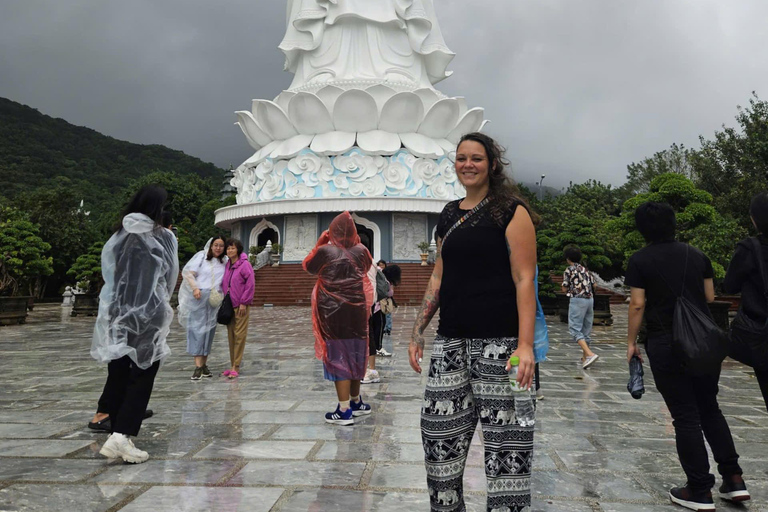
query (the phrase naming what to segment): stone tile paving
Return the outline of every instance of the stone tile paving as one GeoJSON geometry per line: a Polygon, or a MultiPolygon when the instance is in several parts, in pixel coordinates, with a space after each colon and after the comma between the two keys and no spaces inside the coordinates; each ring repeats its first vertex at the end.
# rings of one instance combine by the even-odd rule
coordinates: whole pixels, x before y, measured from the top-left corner
{"type": "MultiPolygon", "coordinates": [[[[83,511],[204,510],[291,512],[347,510],[384,512],[429,510],[418,425],[424,378],[410,371],[407,360],[407,333],[416,310],[402,307],[394,317],[393,358],[378,358],[383,383],[365,386],[364,393],[376,412],[348,428],[324,424],[322,414],[335,406],[335,396],[314,356],[308,308],[270,308],[253,310],[242,376],[234,382],[219,378],[190,382],[193,366],[180,329],[175,325],[171,337],[172,357],[160,371],[150,406],[156,415],[145,422],[136,444],[150,453],[150,461],[139,466],[106,461],[97,453],[107,436],[87,430],[107,372],[88,356],[93,318],[70,318],[60,306],[37,306],[26,325],[0,328],[0,376],[0,511],[83,511]]],[[[647,395],[635,402],[626,391],[625,349],[626,307],[614,307],[615,326],[596,328],[595,350],[602,358],[587,372],[580,370],[578,350],[568,342],[566,326],[550,316],[551,360],[541,366],[545,398],[538,409],[533,510],[552,512],[652,512],[679,509],[668,504],[665,490],[685,480],[676,458],[670,417],[648,374],[646,378],[647,395]]],[[[729,360],[722,374],[720,400],[733,432],[753,499],[746,507],[734,507],[718,500],[718,510],[768,510],[768,417],[751,371],[729,360]]],[[[485,486],[481,443],[475,436],[465,478],[469,511],[483,511],[485,486]]],[[[215,372],[227,368],[226,330],[219,329],[210,363],[215,372]]]]}

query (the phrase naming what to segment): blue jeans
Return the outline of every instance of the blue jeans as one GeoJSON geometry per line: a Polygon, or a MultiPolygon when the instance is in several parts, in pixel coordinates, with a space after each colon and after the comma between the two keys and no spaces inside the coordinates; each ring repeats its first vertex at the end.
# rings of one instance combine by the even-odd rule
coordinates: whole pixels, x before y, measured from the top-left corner
{"type": "Polygon", "coordinates": [[[576,342],[584,339],[589,346],[592,340],[590,336],[594,317],[594,302],[593,298],[572,297],[570,300],[568,324],[570,334],[576,342]]]}
{"type": "Polygon", "coordinates": [[[386,315],[385,330],[385,332],[391,334],[392,326],[392,315],[391,313],[386,315]]]}

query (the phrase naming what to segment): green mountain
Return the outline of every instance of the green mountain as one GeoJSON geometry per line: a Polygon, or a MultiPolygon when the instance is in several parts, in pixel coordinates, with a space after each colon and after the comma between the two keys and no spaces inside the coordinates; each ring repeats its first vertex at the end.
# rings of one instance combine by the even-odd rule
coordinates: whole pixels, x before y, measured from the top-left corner
{"type": "Polygon", "coordinates": [[[193,174],[205,179],[218,189],[226,172],[212,164],[161,145],[139,145],[115,139],[88,128],[73,125],[62,119],[49,117],[32,108],[0,97],[0,195],[10,200],[22,193],[39,188],[59,176],[68,178],[74,187],[82,192],[89,207],[99,210],[103,199],[121,193],[131,181],[156,171],[169,172],[182,175],[193,174]]]}

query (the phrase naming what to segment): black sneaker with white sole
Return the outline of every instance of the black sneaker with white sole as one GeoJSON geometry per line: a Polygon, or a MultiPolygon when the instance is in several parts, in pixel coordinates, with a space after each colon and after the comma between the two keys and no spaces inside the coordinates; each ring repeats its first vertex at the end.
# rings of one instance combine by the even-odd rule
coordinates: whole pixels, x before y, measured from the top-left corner
{"type": "Polygon", "coordinates": [[[670,500],[674,503],[688,509],[696,511],[712,511],[716,510],[711,491],[701,492],[694,492],[688,486],[672,488],[669,492],[670,500]]]}
{"type": "Polygon", "coordinates": [[[743,479],[740,475],[733,475],[728,478],[724,477],[722,485],[719,488],[719,495],[721,499],[733,502],[741,502],[750,500],[751,498],[750,494],[743,479]]]}
{"type": "Polygon", "coordinates": [[[192,376],[190,379],[194,381],[198,381],[202,379],[203,368],[201,367],[196,367],[192,376]]]}
{"type": "Polygon", "coordinates": [[[207,364],[202,367],[202,372],[201,376],[204,378],[212,378],[213,376],[207,365],[207,364]]]}

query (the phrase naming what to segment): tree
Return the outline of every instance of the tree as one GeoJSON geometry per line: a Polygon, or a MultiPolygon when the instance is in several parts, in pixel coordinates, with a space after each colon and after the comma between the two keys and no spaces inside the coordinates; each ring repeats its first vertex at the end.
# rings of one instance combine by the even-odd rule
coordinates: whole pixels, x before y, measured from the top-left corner
{"type": "Polygon", "coordinates": [[[716,132],[713,141],[700,137],[701,149],[693,154],[691,160],[696,184],[714,197],[713,204],[722,215],[733,217],[744,230],[752,229],[748,211],[749,199],[755,194],[768,188],[768,102],[760,100],[754,92],[747,108],[738,107],[737,121],[740,129],[724,127],[722,131],[716,132]]]}
{"type": "Polygon", "coordinates": [[[67,275],[75,279],[77,286],[88,293],[98,293],[103,284],[101,261],[101,255],[105,242],[96,242],[89,247],[86,253],[79,256],[71,268],[67,271],[67,275]]]}
{"type": "Polygon", "coordinates": [[[620,210],[620,192],[608,185],[591,180],[583,184],[572,185],[561,195],[541,203],[542,221],[537,233],[538,259],[541,274],[551,271],[560,272],[567,266],[562,252],[566,245],[574,244],[579,246],[584,256],[584,261],[591,270],[600,271],[606,277],[612,277],[620,272],[622,259],[616,234],[606,228],[607,224],[620,210]]]}
{"type": "Polygon", "coordinates": [[[653,157],[647,158],[638,163],[632,163],[628,165],[627,181],[622,187],[629,196],[639,193],[648,191],[651,183],[656,177],[666,173],[672,173],[679,174],[688,178],[693,178],[694,172],[691,160],[693,151],[686,149],[684,145],[672,144],[669,149],[655,153],[653,157]]]}
{"type": "Polygon", "coordinates": [[[58,291],[64,281],[66,273],[79,255],[84,253],[99,236],[84,208],[80,207],[80,199],[70,181],[66,178],[59,176],[37,189],[20,194],[14,203],[21,210],[28,214],[30,221],[40,226],[40,235],[51,247],[48,254],[52,257],[53,267],[53,274],[43,281],[40,292],[44,293],[46,286],[51,283],[54,291],[58,291]]]}
{"type": "Polygon", "coordinates": [[[0,295],[15,295],[25,288],[31,294],[32,284],[36,278],[52,274],[52,258],[44,254],[51,248],[39,235],[39,226],[29,221],[28,217],[17,210],[6,207],[0,207],[0,295]]]}
{"type": "Polygon", "coordinates": [[[677,226],[677,239],[700,249],[711,259],[715,272],[715,277],[723,278],[733,250],[734,241],[744,236],[744,230],[739,227],[736,222],[720,215],[712,205],[713,199],[711,194],[696,187],[691,180],[679,174],[667,173],[654,178],[650,185],[648,192],[638,194],[624,203],[621,216],[610,223],[608,227],[619,234],[625,265],[630,256],[645,245],[645,241],[636,228],[634,213],[638,206],[649,201],[669,203],[675,211],[677,226]]]}

